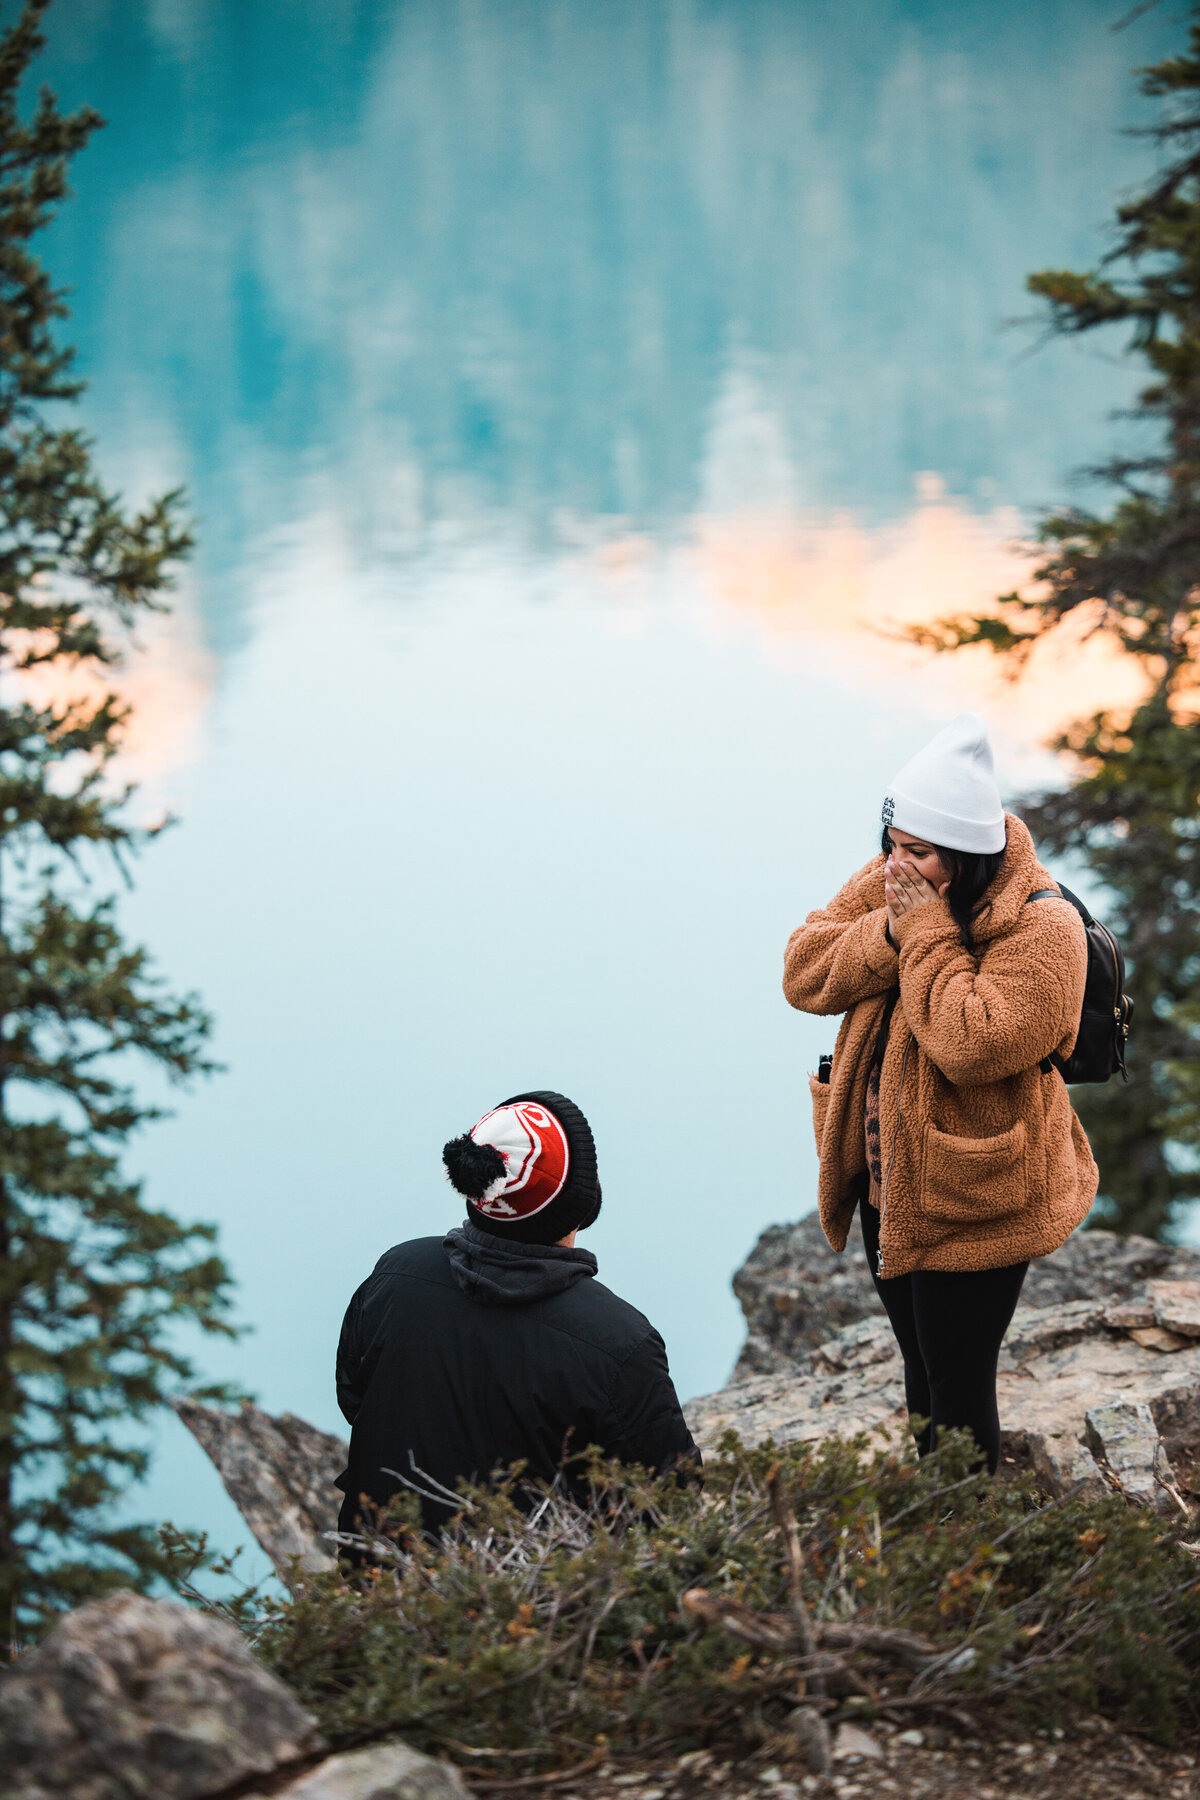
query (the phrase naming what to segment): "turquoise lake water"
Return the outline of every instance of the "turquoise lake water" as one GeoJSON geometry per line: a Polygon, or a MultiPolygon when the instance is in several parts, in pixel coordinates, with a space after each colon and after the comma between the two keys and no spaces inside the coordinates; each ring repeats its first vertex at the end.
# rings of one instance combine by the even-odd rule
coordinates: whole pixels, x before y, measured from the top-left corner
{"type": "MultiPolygon", "coordinates": [[[[1147,116],[1129,74],[1182,36],[1161,9],[1116,32],[1123,5],[1022,0],[372,0],[56,0],[45,72],[67,103],[95,103],[110,123],[76,166],[76,198],[45,240],[52,272],[75,289],[72,322],[105,471],[132,496],[184,483],[200,532],[172,630],[151,634],[128,679],[141,721],[130,755],[150,809],[168,806],[183,823],[147,856],[123,913],[179,984],[200,988],[218,1018],[216,1053],[227,1066],[138,1148],[155,1203],[218,1222],[250,1333],[239,1346],[201,1345],[203,1371],[333,1428],[332,1350],[347,1297],[389,1243],[455,1222],[439,1147],[507,1092],[545,1084],[572,1094],[594,1122],[606,1198],[593,1241],[604,1277],[660,1325],[684,1395],[721,1384],[742,1336],[728,1277],[766,1224],[810,1209],[815,1176],[804,1075],[832,1040],[832,1023],[789,1014],[778,989],[786,933],[871,853],[887,774],[961,704],[989,711],[1007,792],[1052,772],[1038,745],[1057,722],[1119,690],[1120,672],[1067,656],[1014,698],[974,667],[926,669],[871,627],[985,597],[1011,581],[1015,533],[1115,440],[1107,415],[1134,391],[1118,345],[1037,347],[1025,272],[1094,261],[1114,199],[1150,166],[1150,147],[1121,131],[1147,116]]],[[[244,1535],[202,1454],[170,1423],[139,1511],[244,1535]]]]}

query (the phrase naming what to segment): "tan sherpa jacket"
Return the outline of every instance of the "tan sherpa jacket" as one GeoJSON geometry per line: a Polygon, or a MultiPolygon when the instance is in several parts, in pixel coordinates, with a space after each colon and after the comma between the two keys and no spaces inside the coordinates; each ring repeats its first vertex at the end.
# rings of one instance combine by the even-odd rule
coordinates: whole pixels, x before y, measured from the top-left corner
{"type": "Polygon", "coordinates": [[[849,879],[827,908],[813,912],[788,940],[783,991],[793,1007],[817,1014],[845,1014],[835,1047],[830,1084],[810,1080],[820,1166],[819,1201],[823,1229],[835,1250],[844,1249],[865,1162],[864,1109],[869,1066],[889,989],[900,985],[880,1079],[880,1129],[883,1175],[880,1246],[887,1278],[920,1269],[960,1271],[1002,1266],[1045,1255],[1060,1246],[1086,1215],[1097,1190],[1098,1171],[1061,1077],[1037,1066],[1052,1050],[1067,1055],[1075,1043],[1086,973],[1086,942],[1081,918],[1066,900],[1027,901],[1032,891],[1057,885],[1039,863],[1028,829],[1009,813],[1005,856],[973,925],[974,950],[967,952],[944,900],[931,901],[903,915],[894,931],[898,952],[887,943],[882,854],[849,879]]]}

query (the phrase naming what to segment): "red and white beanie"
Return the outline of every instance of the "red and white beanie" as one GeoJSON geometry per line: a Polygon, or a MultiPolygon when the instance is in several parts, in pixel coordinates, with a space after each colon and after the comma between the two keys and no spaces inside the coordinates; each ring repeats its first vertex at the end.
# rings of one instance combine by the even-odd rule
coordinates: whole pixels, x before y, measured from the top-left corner
{"type": "Polygon", "coordinates": [[[550,1244],[593,1222],[599,1211],[601,1199],[593,1137],[585,1116],[568,1098],[553,1091],[539,1090],[515,1096],[485,1114],[469,1132],[445,1144],[443,1158],[449,1180],[466,1201],[469,1220],[481,1229],[519,1241],[550,1244]]]}

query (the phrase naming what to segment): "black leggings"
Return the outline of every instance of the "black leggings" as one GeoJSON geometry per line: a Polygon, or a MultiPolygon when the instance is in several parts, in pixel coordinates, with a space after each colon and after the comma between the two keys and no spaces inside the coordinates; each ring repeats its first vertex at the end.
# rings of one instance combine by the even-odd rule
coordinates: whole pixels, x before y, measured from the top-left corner
{"type": "Polygon", "coordinates": [[[880,1221],[878,1211],[863,1197],[859,1208],[863,1241],[874,1285],[884,1306],[903,1357],[907,1411],[930,1421],[918,1438],[918,1454],[925,1455],[935,1446],[938,1428],[969,1428],[987,1459],[988,1471],[995,1473],[1000,1453],[1000,1429],[996,1393],[998,1353],[1016,1306],[1028,1263],[961,1273],[922,1270],[883,1280],[875,1273],[880,1221]]]}

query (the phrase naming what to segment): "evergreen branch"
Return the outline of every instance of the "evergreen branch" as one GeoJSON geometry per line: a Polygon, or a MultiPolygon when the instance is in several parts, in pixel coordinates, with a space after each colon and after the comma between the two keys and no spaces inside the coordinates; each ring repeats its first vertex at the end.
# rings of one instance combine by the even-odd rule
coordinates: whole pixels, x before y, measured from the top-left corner
{"type": "Polygon", "coordinates": [[[66,302],[29,245],[68,194],[68,166],[102,121],[89,107],[65,115],[45,88],[26,118],[20,108],[29,66],[41,49],[47,0],[28,0],[0,39],[0,729],[0,1615],[27,1629],[73,1598],[151,1579],[164,1563],[158,1540],[142,1527],[114,1526],[111,1507],[146,1468],[147,1451],[128,1429],[195,1376],[177,1342],[179,1324],[230,1334],[229,1274],[213,1248],[212,1226],[182,1223],[144,1203],[140,1186],[123,1175],[117,1153],[133,1131],[158,1115],[118,1073],[133,1052],[177,1082],[207,1071],[208,1017],[195,998],[169,995],[142,949],[124,944],[111,898],[74,906],[60,892],[61,876],[94,877],[97,849],[128,879],[127,859],[159,831],[131,825],[125,811],[132,792],[113,777],[130,710],[113,693],[37,705],[35,682],[49,675],[60,693],[81,670],[91,685],[127,655],[136,618],[159,610],[193,541],[178,490],[131,511],[100,477],[88,435],[47,419],[43,404],[79,396],[73,350],[55,340],[66,302]]]}
{"type": "Polygon", "coordinates": [[[1047,853],[1083,867],[1126,951],[1129,987],[1137,1002],[1130,1054],[1131,1086],[1078,1089],[1072,1096],[1100,1166],[1102,1189],[1094,1217],[1121,1230],[1167,1234],[1200,1192],[1200,1059],[1200,727],[1195,698],[1200,686],[1200,255],[1200,10],[1194,8],[1185,50],[1142,73],[1143,92],[1170,104],[1150,133],[1170,158],[1134,197],[1116,208],[1113,244],[1098,270],[1044,269],[1027,282],[1043,305],[1050,335],[1077,337],[1123,324],[1128,330],[1127,354],[1142,360],[1151,375],[1130,415],[1156,431],[1155,444],[1138,455],[1116,454],[1091,472],[1117,490],[1109,511],[1066,507],[1043,517],[1037,534],[1044,553],[1033,571],[1029,594],[1000,596],[993,612],[936,620],[911,630],[910,638],[937,653],[986,646],[1019,678],[1035,645],[1071,621],[1084,638],[1100,633],[1140,668],[1146,687],[1141,703],[1072,722],[1053,742],[1069,776],[1065,787],[1030,797],[1024,815],[1047,853]]]}

